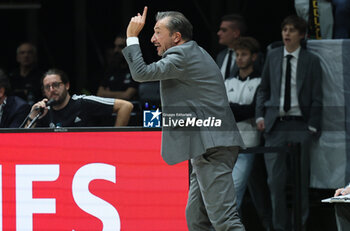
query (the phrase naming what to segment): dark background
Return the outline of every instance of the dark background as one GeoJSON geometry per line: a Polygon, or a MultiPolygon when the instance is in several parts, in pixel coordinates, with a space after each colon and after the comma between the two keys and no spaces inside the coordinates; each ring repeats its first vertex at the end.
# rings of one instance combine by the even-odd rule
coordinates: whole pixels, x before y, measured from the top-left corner
{"type": "Polygon", "coordinates": [[[269,43],[281,39],[280,32],[280,24],[284,17],[295,13],[294,0],[270,0],[266,1],[256,0],[184,0],[172,1],[150,0],[45,0],[1,0],[0,5],[0,67],[8,71],[16,67],[16,48],[21,42],[30,41],[37,45],[38,51],[39,64],[45,68],[57,67],[67,72],[71,79],[72,93],[96,93],[105,61],[105,49],[113,46],[115,36],[119,33],[125,33],[125,29],[131,17],[142,11],[146,4],[149,8],[146,25],[140,36],[140,40],[146,61],[151,62],[158,59],[156,51],[150,41],[155,21],[154,17],[157,11],[175,10],[180,11],[191,21],[194,27],[194,39],[214,57],[222,47],[217,44],[217,33],[222,15],[233,13],[241,13],[247,21],[248,27],[248,34],[256,38],[264,50],[269,43]]]}

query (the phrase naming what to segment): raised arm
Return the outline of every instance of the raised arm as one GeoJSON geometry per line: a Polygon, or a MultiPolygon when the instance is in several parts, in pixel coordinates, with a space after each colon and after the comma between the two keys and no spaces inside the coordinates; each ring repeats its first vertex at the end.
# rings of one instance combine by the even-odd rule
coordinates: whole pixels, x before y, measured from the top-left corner
{"type": "Polygon", "coordinates": [[[145,24],[147,13],[148,8],[149,7],[145,6],[143,12],[143,14],[138,13],[137,16],[132,17],[127,28],[127,37],[138,37],[139,34],[143,28],[145,24]]]}

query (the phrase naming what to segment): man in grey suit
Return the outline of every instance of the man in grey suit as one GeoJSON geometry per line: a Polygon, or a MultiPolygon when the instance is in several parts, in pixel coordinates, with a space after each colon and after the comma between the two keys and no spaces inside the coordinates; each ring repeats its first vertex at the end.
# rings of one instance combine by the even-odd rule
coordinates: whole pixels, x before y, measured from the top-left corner
{"type": "MultiPolygon", "coordinates": [[[[256,120],[258,129],[265,132],[265,146],[269,147],[274,146],[284,146],[291,142],[297,142],[302,144],[301,165],[302,183],[301,181],[302,193],[302,207],[303,223],[305,224],[308,214],[308,184],[309,154],[307,149],[308,143],[313,135],[315,138],[320,133],[321,125],[322,103],[322,88],[321,90],[322,76],[320,62],[316,56],[308,52],[300,46],[300,42],[305,36],[307,25],[304,20],[296,16],[288,16],[282,23],[282,35],[284,46],[271,50],[267,57],[262,75],[262,81],[257,95],[256,114],[256,120]]],[[[268,176],[268,184],[270,189],[273,212],[273,224],[275,230],[290,230],[290,224],[288,220],[285,189],[287,177],[287,155],[283,154],[267,153],[264,155],[268,176]]]]}
{"type": "Polygon", "coordinates": [[[144,12],[132,18],[127,29],[127,47],[122,51],[129,65],[132,76],[138,82],[160,80],[160,86],[163,116],[163,121],[167,121],[167,126],[163,123],[162,146],[162,157],[169,164],[174,164],[190,159],[193,167],[191,177],[190,188],[186,212],[186,217],[189,230],[205,231],[214,229],[218,231],[235,230],[245,230],[239,219],[236,208],[235,195],[231,174],[238,153],[238,149],[243,143],[239,133],[232,113],[229,107],[228,101],[222,76],[219,69],[209,54],[192,40],[192,25],[180,12],[158,12],[156,19],[156,23],[151,41],[156,46],[158,55],[162,57],[159,61],[148,65],[144,62],[137,37],[145,24],[147,7],[145,7],[144,12]]]}

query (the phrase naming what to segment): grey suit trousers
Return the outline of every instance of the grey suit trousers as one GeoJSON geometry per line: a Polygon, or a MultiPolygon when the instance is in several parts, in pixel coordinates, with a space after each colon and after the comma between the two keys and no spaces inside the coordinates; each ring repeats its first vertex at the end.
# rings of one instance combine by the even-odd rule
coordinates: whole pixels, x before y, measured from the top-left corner
{"type": "Polygon", "coordinates": [[[188,201],[186,209],[186,217],[189,231],[207,231],[215,229],[217,231],[245,231],[244,227],[240,221],[236,207],[236,199],[232,176],[232,170],[238,155],[238,147],[215,147],[207,150],[205,154],[199,156],[191,160],[192,167],[193,167],[190,179],[190,187],[188,201]]]}
{"type": "MultiPolygon", "coordinates": [[[[301,188],[302,210],[302,221],[304,225],[309,214],[308,197],[309,175],[309,144],[311,139],[311,135],[308,130],[308,125],[302,121],[276,121],[276,122],[273,128],[270,132],[265,134],[265,147],[278,147],[285,146],[289,143],[301,143],[301,188]]],[[[291,220],[288,218],[292,217],[288,213],[286,195],[286,187],[288,172],[288,157],[287,153],[265,153],[264,155],[268,179],[268,184],[270,192],[272,207],[272,217],[274,230],[279,231],[291,230],[291,220]]]]}

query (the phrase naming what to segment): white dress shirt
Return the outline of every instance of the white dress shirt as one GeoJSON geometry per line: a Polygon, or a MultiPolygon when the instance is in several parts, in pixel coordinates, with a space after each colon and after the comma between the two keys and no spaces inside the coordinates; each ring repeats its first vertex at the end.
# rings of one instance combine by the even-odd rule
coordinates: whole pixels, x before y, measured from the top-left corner
{"type": "Polygon", "coordinates": [[[279,112],[280,116],[301,116],[302,114],[299,106],[297,92],[297,76],[296,78],[297,70],[297,65],[300,51],[301,47],[297,48],[294,52],[290,53],[284,48],[284,56],[282,64],[282,73],[281,84],[280,99],[280,103],[279,112]],[[287,59],[287,55],[291,55],[294,57],[290,59],[291,67],[291,106],[290,110],[286,113],[283,108],[284,102],[284,98],[286,75],[287,59]]]}
{"type": "MultiPolygon", "coordinates": [[[[224,79],[225,79],[225,73],[228,60],[229,52],[231,50],[233,51],[232,54],[231,64],[230,71],[234,65],[236,58],[236,54],[234,50],[230,49],[228,49],[222,64],[221,68],[221,72],[224,79]]],[[[233,74],[235,73],[230,73],[233,74]]]]}

